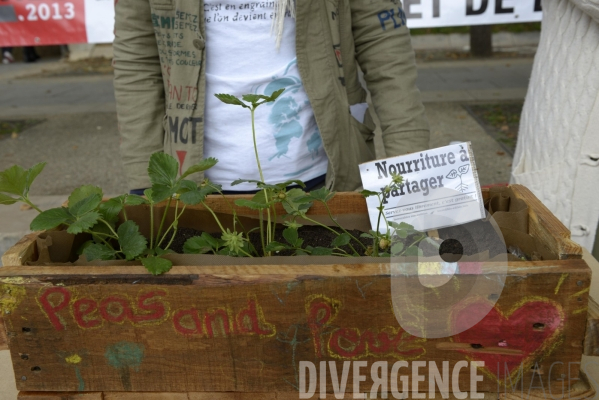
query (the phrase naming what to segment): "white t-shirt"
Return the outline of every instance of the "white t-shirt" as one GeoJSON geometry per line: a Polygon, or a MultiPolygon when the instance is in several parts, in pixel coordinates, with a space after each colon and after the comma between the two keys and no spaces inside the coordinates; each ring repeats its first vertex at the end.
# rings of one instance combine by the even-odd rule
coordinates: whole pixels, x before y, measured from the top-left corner
{"type": "Polygon", "coordinates": [[[260,180],[254,152],[250,113],[248,109],[223,103],[215,97],[214,93],[225,93],[240,96],[246,94],[270,94],[279,89],[286,89],[275,102],[263,104],[256,109],[255,116],[256,139],[264,178],[267,183],[278,183],[293,179],[309,180],[325,174],[327,169],[327,159],[312,108],[300,78],[295,56],[295,20],[287,15],[280,50],[276,48],[275,38],[271,33],[271,26],[274,15],[274,1],[248,2],[241,0],[205,0],[204,7],[207,34],[206,53],[206,91],[204,157],[217,157],[219,164],[207,171],[206,176],[213,181],[222,185],[224,190],[252,190],[257,188],[252,184],[229,185],[237,178],[260,180]]]}

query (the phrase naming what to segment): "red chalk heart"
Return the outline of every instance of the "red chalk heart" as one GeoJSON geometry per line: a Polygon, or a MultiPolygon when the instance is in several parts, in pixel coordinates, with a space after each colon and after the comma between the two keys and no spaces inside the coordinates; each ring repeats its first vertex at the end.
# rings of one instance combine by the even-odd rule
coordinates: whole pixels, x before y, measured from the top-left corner
{"type": "Polygon", "coordinates": [[[492,375],[498,378],[505,378],[505,365],[511,375],[519,369],[522,363],[525,370],[534,364],[535,358],[550,350],[563,326],[564,318],[560,305],[548,299],[541,299],[535,298],[519,302],[507,313],[501,311],[497,305],[482,319],[481,313],[488,308],[488,304],[484,300],[466,305],[453,314],[453,325],[456,331],[461,331],[460,327],[473,326],[472,321],[480,320],[476,325],[453,337],[454,342],[472,344],[471,349],[459,351],[467,354],[472,361],[484,361],[486,370],[492,375]],[[488,348],[519,350],[520,354],[495,354],[488,348]],[[489,353],[485,353],[485,348],[489,349],[489,353]],[[499,377],[497,376],[499,362],[499,377]]]}

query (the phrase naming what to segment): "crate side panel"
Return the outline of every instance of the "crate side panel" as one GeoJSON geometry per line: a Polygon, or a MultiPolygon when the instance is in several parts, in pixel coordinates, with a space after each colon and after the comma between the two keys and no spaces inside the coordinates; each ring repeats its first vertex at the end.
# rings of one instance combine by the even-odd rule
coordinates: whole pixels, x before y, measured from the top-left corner
{"type": "MultiPolygon", "coordinates": [[[[108,391],[284,392],[297,390],[299,361],[334,361],[341,372],[344,361],[388,361],[389,368],[396,361],[434,361],[440,369],[446,360],[452,369],[458,361],[484,361],[486,365],[478,370],[483,378],[478,387],[483,391],[498,391],[498,385],[528,386],[538,371],[547,386],[549,377],[556,383],[562,373],[577,377],[584,335],[590,273],[584,269],[561,267],[552,272],[510,274],[495,308],[478,324],[464,333],[448,338],[427,340],[407,334],[399,325],[392,310],[389,276],[319,277],[290,277],[285,281],[237,284],[221,276],[219,286],[110,284],[58,286],[44,284],[27,284],[10,313],[5,315],[15,374],[27,378],[18,382],[19,390],[108,391]],[[544,326],[533,326],[545,314],[544,326]],[[525,374],[519,379],[520,367],[525,374]]],[[[443,290],[466,290],[477,276],[459,274],[443,290]]],[[[465,368],[460,373],[461,385],[469,386],[470,371],[465,368]]],[[[431,291],[429,304],[442,304],[444,297],[431,291]]],[[[406,277],[411,285],[419,285],[418,277],[406,277]]],[[[460,312],[465,305],[459,303],[452,312],[460,312]]],[[[401,374],[411,376],[411,371],[405,367],[401,374]]],[[[364,386],[368,387],[373,383],[368,375],[364,386]]],[[[427,364],[418,371],[426,376],[427,364]]],[[[427,390],[428,383],[422,381],[421,390],[427,390]]]]}

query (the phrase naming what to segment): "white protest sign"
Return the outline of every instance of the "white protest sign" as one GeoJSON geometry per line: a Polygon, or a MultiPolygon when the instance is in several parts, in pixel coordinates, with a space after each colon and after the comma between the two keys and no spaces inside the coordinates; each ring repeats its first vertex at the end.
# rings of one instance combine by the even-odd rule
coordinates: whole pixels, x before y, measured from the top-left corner
{"type": "MultiPolygon", "coordinates": [[[[452,26],[460,26],[488,24],[497,24],[531,22],[542,20],[541,0],[403,0],[403,9],[407,19],[407,24],[410,29],[452,26]]],[[[383,14],[378,17],[384,20],[387,14],[383,14]]]]}
{"type": "Polygon", "coordinates": [[[380,233],[386,233],[387,229],[385,220],[399,223],[404,222],[412,225],[418,230],[423,231],[461,224],[480,219],[485,218],[485,210],[470,141],[406,155],[368,162],[360,165],[360,171],[364,189],[379,193],[379,196],[371,196],[366,199],[372,228],[376,230],[378,224],[380,233]],[[397,174],[403,176],[403,182],[396,189],[386,192],[384,188],[392,183],[392,176],[397,174]],[[384,209],[379,222],[379,208],[382,202],[384,209]]]}

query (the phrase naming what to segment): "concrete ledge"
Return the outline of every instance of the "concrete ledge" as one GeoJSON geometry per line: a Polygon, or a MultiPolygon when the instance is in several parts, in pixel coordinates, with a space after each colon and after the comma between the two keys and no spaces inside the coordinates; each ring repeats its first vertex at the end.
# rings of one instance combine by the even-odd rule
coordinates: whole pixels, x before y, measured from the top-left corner
{"type": "MultiPolygon", "coordinates": [[[[456,34],[440,35],[432,34],[430,35],[417,35],[411,37],[412,44],[415,50],[458,50],[467,51],[470,47],[470,34],[456,34]]],[[[493,49],[500,50],[524,47],[535,47],[539,44],[540,32],[525,32],[519,33],[503,32],[493,33],[493,49]]]]}

